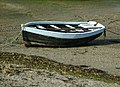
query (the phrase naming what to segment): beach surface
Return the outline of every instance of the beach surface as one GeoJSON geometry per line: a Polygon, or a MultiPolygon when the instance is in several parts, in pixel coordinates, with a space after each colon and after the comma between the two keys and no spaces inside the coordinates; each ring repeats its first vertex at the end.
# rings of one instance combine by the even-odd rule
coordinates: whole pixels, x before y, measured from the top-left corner
{"type": "MultiPolygon", "coordinates": [[[[76,0],[74,1],[69,0],[71,1],[50,0],[52,1],[47,0],[43,1],[33,0],[15,1],[17,0],[4,0],[6,1],[1,0],[0,3],[0,51],[2,52],[21,53],[19,54],[32,55],[41,56],[50,59],[64,64],[68,64],[80,66],[86,66],[90,68],[94,68],[99,69],[108,73],[108,74],[120,76],[120,23],[120,1],[118,0],[112,0],[108,1],[104,0],[100,2],[98,0],[88,1],[90,0],[80,1],[76,0]],[[26,48],[23,43],[22,38],[20,26],[21,24],[32,21],[89,21],[87,20],[91,20],[99,22],[106,26],[107,37],[104,40],[104,36],[100,36],[100,37],[84,46],[70,47],[63,47],[65,48],[57,47],[47,47],[43,46],[33,47],[26,48]]],[[[42,78],[46,79],[46,82],[42,80],[41,81],[40,83],[43,83],[43,87],[47,87],[49,85],[45,86],[46,85],[48,81],[50,84],[55,84],[49,86],[50,87],[58,87],[57,83],[56,85],[55,85],[59,79],[55,80],[57,79],[49,78],[43,75],[39,75],[41,76],[36,79],[40,79],[42,78]],[[54,83],[50,82],[51,81],[57,81],[54,83]]],[[[89,86],[82,86],[85,87],[120,87],[120,85],[110,84],[105,83],[101,82],[100,83],[95,81],[95,83],[100,84],[105,84],[107,85],[99,86],[91,86],[89,83],[89,86]]],[[[0,75],[0,80],[1,82],[1,78],[11,79],[10,81],[16,77],[12,76],[14,77],[9,77],[0,75]]],[[[66,85],[62,86],[62,85],[59,87],[78,87],[78,86],[74,86],[66,85]]],[[[36,73],[38,71],[31,70],[27,72],[32,72],[36,73]]],[[[73,77],[73,80],[74,79],[78,80],[78,78],[73,77]]],[[[32,74],[35,79],[36,77],[34,76],[36,75],[32,74]]],[[[80,84],[83,81],[83,80],[80,80],[80,84]]],[[[21,79],[23,77],[17,76],[21,79]]],[[[52,76],[55,77],[56,73],[52,76]]],[[[25,76],[22,73],[21,76],[25,76]]],[[[68,78],[63,76],[65,79],[68,78]]],[[[84,80],[85,81],[89,82],[88,80],[84,80]]],[[[61,84],[63,83],[64,84],[62,81],[61,84]]],[[[61,75],[60,78],[61,80],[61,75]]],[[[33,81],[35,80],[30,80],[33,81]]],[[[5,83],[7,82],[2,82],[5,83]]]]}

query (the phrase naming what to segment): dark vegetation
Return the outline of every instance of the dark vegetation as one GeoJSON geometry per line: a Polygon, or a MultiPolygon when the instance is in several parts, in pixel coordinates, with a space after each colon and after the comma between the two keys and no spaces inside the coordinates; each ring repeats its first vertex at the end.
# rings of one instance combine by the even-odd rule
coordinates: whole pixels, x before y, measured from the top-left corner
{"type": "Polygon", "coordinates": [[[46,69],[50,71],[54,71],[64,75],[66,74],[75,76],[80,77],[81,77],[97,80],[108,82],[112,82],[120,84],[120,76],[110,75],[106,72],[98,69],[93,68],[89,68],[89,66],[82,65],[80,66],[68,65],[51,60],[50,59],[38,56],[32,55],[27,56],[27,55],[9,52],[0,52],[0,64],[1,62],[0,68],[0,72],[3,73],[2,70],[3,72],[2,68],[3,69],[5,70],[5,64],[8,65],[6,64],[11,64],[8,69],[6,69],[5,74],[15,74],[20,75],[18,74],[22,72],[18,67],[18,69],[12,68],[12,64],[20,65],[24,66],[24,68],[41,69],[46,69]]]}

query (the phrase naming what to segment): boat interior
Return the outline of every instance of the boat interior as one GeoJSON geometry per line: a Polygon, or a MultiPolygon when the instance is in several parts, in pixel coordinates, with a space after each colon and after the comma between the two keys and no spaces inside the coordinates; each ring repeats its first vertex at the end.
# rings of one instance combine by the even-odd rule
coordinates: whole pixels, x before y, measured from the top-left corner
{"type": "Polygon", "coordinates": [[[51,31],[60,32],[64,32],[68,33],[66,32],[71,33],[82,33],[92,31],[95,29],[99,28],[97,27],[87,27],[87,28],[79,25],[75,25],[74,23],[74,25],[66,24],[67,25],[63,24],[38,24],[40,25],[36,24],[38,25],[30,25],[28,26],[34,28],[38,29],[51,31]]]}

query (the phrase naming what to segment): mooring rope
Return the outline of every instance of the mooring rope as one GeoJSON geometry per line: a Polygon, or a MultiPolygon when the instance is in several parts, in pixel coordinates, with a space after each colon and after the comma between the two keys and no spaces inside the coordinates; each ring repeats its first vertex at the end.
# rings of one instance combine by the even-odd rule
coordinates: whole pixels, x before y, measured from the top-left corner
{"type": "Polygon", "coordinates": [[[106,29],[106,31],[110,32],[117,35],[120,35],[120,33],[117,33],[113,31],[109,30],[106,29]]]}
{"type": "Polygon", "coordinates": [[[17,40],[18,40],[18,38],[22,35],[22,31],[21,31],[15,36],[17,37],[13,38],[14,39],[10,42],[12,43],[17,40]]]}

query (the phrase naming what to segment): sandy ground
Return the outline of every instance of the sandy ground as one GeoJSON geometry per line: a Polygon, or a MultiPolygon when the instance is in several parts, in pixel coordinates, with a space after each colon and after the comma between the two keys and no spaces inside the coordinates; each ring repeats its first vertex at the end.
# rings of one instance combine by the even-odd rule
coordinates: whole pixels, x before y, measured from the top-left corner
{"type": "Polygon", "coordinates": [[[120,45],[116,44],[117,45],[113,45],[105,46],[107,45],[101,46],[97,46],[99,45],[95,46],[80,47],[66,48],[38,48],[40,47],[34,48],[35,47],[27,48],[21,46],[17,46],[17,49],[16,46],[5,48],[1,51],[3,51],[16,52],[25,54],[30,55],[30,54],[35,55],[46,57],[53,60],[66,64],[71,64],[80,66],[81,65],[86,65],[93,68],[93,67],[99,69],[100,69],[109,73],[110,74],[120,75],[120,57],[119,50],[120,52],[120,47],[119,47],[120,45]],[[12,49],[14,48],[14,50],[10,50],[12,49]],[[34,50],[34,54],[33,52],[34,50]],[[24,48],[26,49],[23,49],[24,48]]]}
{"type": "Polygon", "coordinates": [[[113,85],[113,83],[109,83],[109,84],[104,82],[91,80],[90,79],[86,79],[74,77],[70,75],[61,75],[55,72],[50,72],[46,70],[38,70],[26,68],[22,68],[21,70],[22,72],[18,74],[20,75],[1,75],[0,73],[0,87],[120,87],[120,85],[114,83],[113,85]]]}
{"type": "MultiPolygon", "coordinates": [[[[12,3],[8,0],[9,1],[1,1],[0,6],[0,51],[7,52],[14,52],[21,53],[29,55],[36,55],[46,57],[53,60],[63,63],[67,64],[80,65],[85,65],[99,69],[100,69],[107,72],[111,74],[118,75],[120,76],[120,31],[119,33],[120,27],[120,8],[119,6],[113,7],[106,7],[102,6],[99,8],[93,7],[95,6],[91,7],[82,6],[76,3],[71,4],[67,2],[64,3],[56,1],[57,2],[52,2],[52,3],[48,1],[47,3],[35,4],[30,5],[17,2],[12,3]],[[103,24],[106,26],[106,29],[117,33],[112,33],[108,31],[107,32],[107,36],[105,40],[104,41],[103,36],[100,37],[96,40],[91,42],[86,46],[73,47],[63,48],[43,47],[34,47],[26,48],[23,43],[21,34],[19,38],[18,35],[20,31],[20,24],[30,21],[34,21],[32,20],[48,20],[75,21],[81,21],[94,20],[103,24]],[[15,38],[18,37],[16,41],[15,38]],[[37,8],[35,9],[32,8],[37,8]]],[[[92,86],[84,86],[87,87],[94,87],[92,86]]],[[[108,86],[104,86],[102,87],[106,87],[108,86]]],[[[60,86],[63,87],[65,86],[60,86]]],[[[110,86],[113,87],[115,86],[110,86]]]]}

